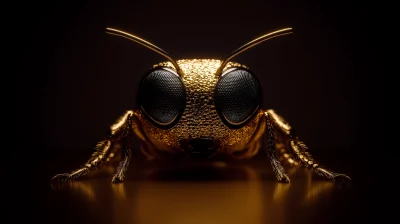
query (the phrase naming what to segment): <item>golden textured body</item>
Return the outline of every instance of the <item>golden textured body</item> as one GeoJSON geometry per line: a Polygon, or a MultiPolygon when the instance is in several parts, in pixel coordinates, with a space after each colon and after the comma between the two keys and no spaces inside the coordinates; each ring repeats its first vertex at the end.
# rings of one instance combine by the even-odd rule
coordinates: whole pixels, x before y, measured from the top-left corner
{"type": "MultiPolygon", "coordinates": [[[[263,112],[259,110],[257,115],[246,125],[238,129],[231,129],[222,123],[216,111],[214,103],[214,91],[219,77],[215,74],[222,62],[221,60],[207,59],[191,59],[189,60],[178,60],[177,62],[182,70],[182,78],[186,91],[186,106],[182,116],[176,125],[169,129],[160,129],[147,120],[141,110],[133,111],[137,114],[143,134],[142,134],[154,147],[148,144],[144,151],[145,154],[152,157],[156,157],[158,150],[174,153],[179,152],[184,152],[179,143],[181,140],[201,138],[221,141],[221,146],[218,152],[232,154],[236,152],[244,150],[249,153],[240,153],[240,157],[249,157],[257,152],[259,144],[255,142],[260,139],[261,135],[265,128],[260,122],[263,118],[263,112]]],[[[162,66],[174,69],[171,63],[165,62],[155,65],[154,67],[162,66]]],[[[225,69],[227,69],[233,66],[247,68],[241,64],[229,62],[225,69]]]]}
{"type": "Polygon", "coordinates": [[[207,59],[186,59],[176,61],[160,48],[140,38],[129,33],[111,28],[106,28],[109,34],[120,36],[138,43],[154,51],[167,58],[169,62],[164,62],[154,65],[152,70],[140,84],[142,94],[138,103],[138,108],[126,111],[111,127],[105,138],[97,143],[95,151],[86,163],[80,168],[69,173],[54,175],[53,180],[61,181],[73,180],[100,166],[105,162],[114,159],[114,146],[118,144],[124,146],[118,149],[122,154],[122,158],[112,179],[113,184],[124,180],[126,171],[131,159],[132,149],[131,138],[135,136],[141,140],[141,151],[150,159],[166,154],[186,153],[192,155],[200,154],[210,156],[222,153],[238,158],[249,158],[255,155],[263,145],[261,140],[266,139],[266,151],[277,180],[284,182],[289,182],[289,178],[280,162],[287,162],[293,165],[300,165],[310,169],[319,175],[334,181],[338,179],[350,179],[347,175],[330,171],[316,163],[308,152],[308,147],[295,135],[291,126],[279,115],[274,110],[261,108],[261,86],[256,78],[246,66],[230,61],[233,57],[266,40],[291,33],[291,27],[275,31],[254,39],[231,53],[225,60],[207,59]],[[280,156],[275,153],[278,147],[280,156]]]}

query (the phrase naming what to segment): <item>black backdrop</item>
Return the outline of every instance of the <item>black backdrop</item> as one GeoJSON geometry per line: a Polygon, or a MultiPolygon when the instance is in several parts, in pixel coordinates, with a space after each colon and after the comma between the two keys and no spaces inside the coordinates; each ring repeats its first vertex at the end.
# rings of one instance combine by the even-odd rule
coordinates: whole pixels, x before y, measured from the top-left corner
{"type": "MultiPolygon", "coordinates": [[[[55,169],[52,164],[60,163],[59,167],[68,167],[68,158],[76,156],[78,161],[83,162],[106,132],[108,127],[124,110],[134,108],[136,87],[140,78],[152,65],[166,59],[143,47],[124,39],[106,34],[105,27],[112,27],[131,32],[156,44],[171,54],[175,59],[188,58],[222,58],[241,45],[262,34],[285,27],[294,27],[294,34],[270,40],[238,56],[234,60],[247,65],[260,79],[264,88],[264,103],[266,108],[273,108],[287,119],[295,129],[300,138],[306,142],[314,156],[325,162],[342,160],[349,166],[354,166],[367,179],[380,181],[387,170],[381,163],[391,156],[384,153],[384,89],[382,69],[378,62],[379,30],[382,24],[378,19],[379,8],[371,3],[352,1],[264,1],[251,0],[236,2],[206,0],[189,2],[147,0],[143,1],[69,1],[20,3],[15,9],[13,15],[3,22],[13,25],[13,35],[3,29],[4,36],[11,36],[13,42],[3,42],[6,48],[11,48],[13,57],[9,56],[18,65],[9,69],[16,79],[16,131],[10,133],[16,147],[12,150],[4,150],[2,160],[6,161],[5,173],[11,177],[7,186],[17,191],[11,204],[18,217],[23,211],[37,208],[37,200],[46,199],[49,175],[68,170],[55,169]],[[15,179],[26,183],[21,185],[12,184],[15,179]]],[[[361,195],[374,195],[375,189],[367,183],[361,195]]],[[[366,197],[362,203],[365,208],[370,206],[370,198],[366,197]]]]}
{"type": "Polygon", "coordinates": [[[209,1],[185,2],[149,1],[60,1],[56,3],[26,3],[16,14],[20,35],[16,35],[14,40],[20,40],[15,51],[19,53],[16,86],[16,123],[19,134],[16,150],[9,152],[16,158],[40,159],[43,165],[55,155],[80,153],[88,156],[96,142],[102,138],[108,127],[124,110],[134,108],[136,89],[139,79],[152,65],[166,59],[139,45],[118,37],[106,35],[105,27],[117,28],[133,33],[154,43],[168,52],[175,58],[223,58],[230,52],[251,39],[268,32],[285,27],[294,27],[294,34],[268,41],[236,57],[235,61],[248,65],[253,72],[258,75],[264,88],[264,102],[266,108],[273,108],[287,119],[313,152],[322,156],[339,158],[343,156],[361,161],[373,158],[375,151],[383,148],[383,76],[378,65],[377,46],[378,42],[374,34],[377,23],[372,15],[376,10],[366,3],[347,1],[324,2],[316,1],[260,1],[252,0],[240,2],[209,1]]]}

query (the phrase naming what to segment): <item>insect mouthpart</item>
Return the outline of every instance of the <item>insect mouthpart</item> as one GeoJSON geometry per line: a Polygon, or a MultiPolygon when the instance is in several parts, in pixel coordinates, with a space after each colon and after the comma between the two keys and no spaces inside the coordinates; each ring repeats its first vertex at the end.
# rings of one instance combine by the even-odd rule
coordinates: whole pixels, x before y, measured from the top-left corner
{"type": "Polygon", "coordinates": [[[182,140],[180,141],[180,145],[188,155],[195,157],[209,157],[213,155],[217,152],[220,147],[220,141],[218,140],[205,139],[201,138],[195,138],[197,139],[193,139],[187,140],[189,139],[182,140]]]}

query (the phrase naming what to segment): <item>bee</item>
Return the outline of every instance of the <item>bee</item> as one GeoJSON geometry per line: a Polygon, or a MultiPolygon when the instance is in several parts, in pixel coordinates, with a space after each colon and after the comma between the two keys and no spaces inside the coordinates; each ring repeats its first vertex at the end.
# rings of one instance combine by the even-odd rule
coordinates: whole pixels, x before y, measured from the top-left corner
{"type": "Polygon", "coordinates": [[[258,79],[247,66],[231,61],[237,55],[267,40],[292,33],[293,28],[286,28],[265,34],[243,45],[227,56],[225,60],[209,59],[185,59],[175,61],[168,53],[157,46],[135,35],[112,28],[105,28],[108,34],[119,36],[140,44],[163,56],[168,60],[155,65],[143,77],[138,87],[136,110],[126,110],[122,115],[110,128],[104,139],[96,144],[94,153],[81,167],[71,172],[55,175],[52,180],[61,182],[74,180],[98,168],[113,156],[113,146],[117,144],[123,146],[118,149],[123,154],[112,178],[112,183],[118,183],[123,181],[132,155],[132,135],[139,139],[141,152],[150,160],[165,155],[175,155],[179,154],[197,157],[205,157],[209,158],[219,154],[224,154],[239,159],[253,158],[262,148],[266,150],[271,165],[277,180],[288,183],[290,179],[283,166],[283,162],[277,154],[277,146],[283,158],[290,163],[310,169],[319,175],[333,181],[351,179],[347,175],[334,172],[320,165],[312,158],[305,143],[300,140],[288,122],[273,109],[262,109],[262,88],[258,79]],[[264,148],[265,139],[267,144],[264,148]]]}

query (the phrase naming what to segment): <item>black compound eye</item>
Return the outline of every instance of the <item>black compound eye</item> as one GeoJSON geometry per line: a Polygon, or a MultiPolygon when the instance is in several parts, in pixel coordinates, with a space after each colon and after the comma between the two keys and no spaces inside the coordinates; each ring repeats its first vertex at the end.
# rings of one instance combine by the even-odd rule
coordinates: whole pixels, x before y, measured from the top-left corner
{"type": "Polygon", "coordinates": [[[186,95],[184,86],[179,76],[174,72],[166,68],[154,70],[144,77],[139,86],[138,102],[140,106],[145,113],[157,126],[168,127],[172,125],[177,121],[178,121],[184,110],[186,101],[186,95]]]}
{"type": "Polygon", "coordinates": [[[229,126],[238,128],[246,124],[258,109],[261,103],[261,87],[256,77],[246,70],[235,68],[234,69],[223,74],[216,86],[215,95],[215,103],[216,109],[222,120],[229,126]]]}

